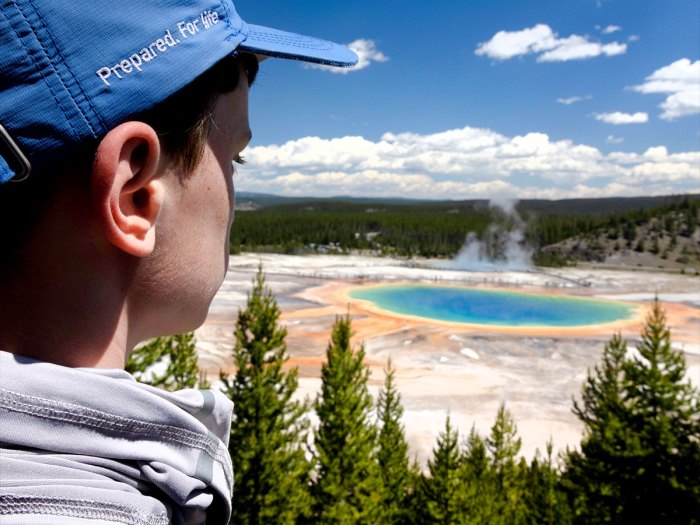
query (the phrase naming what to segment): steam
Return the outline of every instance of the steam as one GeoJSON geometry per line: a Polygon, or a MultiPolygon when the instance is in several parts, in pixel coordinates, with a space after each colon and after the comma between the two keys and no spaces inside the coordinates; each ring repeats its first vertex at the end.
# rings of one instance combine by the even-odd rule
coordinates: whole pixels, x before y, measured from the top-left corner
{"type": "Polygon", "coordinates": [[[517,200],[508,198],[497,198],[489,201],[489,206],[495,213],[497,220],[489,226],[481,239],[472,231],[467,235],[465,243],[458,254],[449,264],[449,268],[465,270],[486,271],[529,270],[532,265],[532,249],[526,244],[525,233],[526,224],[516,210],[517,200]]]}

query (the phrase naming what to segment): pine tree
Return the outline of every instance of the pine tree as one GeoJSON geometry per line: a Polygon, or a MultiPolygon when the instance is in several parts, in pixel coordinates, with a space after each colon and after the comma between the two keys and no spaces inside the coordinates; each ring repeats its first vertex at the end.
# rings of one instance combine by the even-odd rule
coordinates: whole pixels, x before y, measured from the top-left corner
{"type": "Polygon", "coordinates": [[[310,509],[309,479],[310,468],[302,445],[306,442],[308,423],[305,417],[308,404],[292,400],[298,385],[297,369],[284,372],[283,367],[288,358],[286,351],[286,329],[278,325],[280,311],[271,290],[266,286],[262,268],[259,268],[244,310],[239,311],[235,333],[234,359],[237,372],[233,379],[223,376],[224,391],[234,403],[234,413],[229,447],[234,469],[234,488],[232,524],[259,524],[266,523],[295,524],[308,516],[310,509]]]}
{"type": "Polygon", "coordinates": [[[526,473],[516,459],[521,447],[521,438],[517,437],[517,428],[510,412],[505,408],[505,404],[500,405],[495,422],[487,441],[487,448],[491,457],[491,468],[495,480],[496,504],[499,522],[506,524],[524,523],[526,511],[523,500],[523,488],[524,477],[526,473]]]}
{"type": "Polygon", "coordinates": [[[183,334],[167,337],[160,337],[149,341],[132,352],[125,368],[130,373],[139,381],[165,390],[172,391],[188,388],[209,388],[205,375],[199,373],[196,343],[193,332],[183,334]],[[162,373],[158,373],[158,369],[163,369],[162,373]]]}
{"type": "Polygon", "coordinates": [[[424,482],[424,476],[418,460],[415,456],[409,467],[409,481],[404,502],[405,508],[405,512],[400,522],[404,525],[422,525],[426,522],[424,514],[425,508],[422,491],[422,485],[424,482]]]}
{"type": "Polygon", "coordinates": [[[571,493],[577,520],[583,523],[615,523],[620,520],[622,509],[622,493],[625,478],[630,476],[625,461],[621,461],[624,456],[635,456],[640,446],[626,427],[629,409],[625,400],[627,385],[623,367],[627,350],[626,342],[616,333],[604,348],[601,364],[595,366],[593,372],[589,373],[582,390],[582,405],[574,400],[573,411],[584,425],[584,434],[581,444],[581,451],[567,451],[567,469],[565,483],[571,493]]]}
{"type": "Polygon", "coordinates": [[[574,411],[586,427],[580,451],[568,451],[566,481],[571,492],[576,495],[576,521],[582,523],[700,523],[700,482],[697,474],[700,470],[700,397],[697,390],[685,380],[686,366],[683,354],[671,348],[670,335],[661,306],[656,300],[647,318],[636,358],[625,358],[626,344],[616,335],[605,348],[602,366],[594,368],[583,388],[583,405],[574,404],[574,411]]]}
{"type": "Polygon", "coordinates": [[[633,521],[651,520],[660,523],[688,523],[692,520],[700,521],[700,393],[686,379],[687,368],[683,353],[672,348],[670,335],[660,303],[656,299],[647,318],[637,349],[639,355],[625,362],[624,369],[628,382],[628,394],[632,409],[628,423],[639,437],[641,452],[636,461],[637,475],[628,494],[630,499],[626,514],[633,521]]]}
{"type": "Polygon", "coordinates": [[[564,525],[570,523],[572,518],[566,495],[561,486],[559,472],[553,461],[553,444],[551,438],[546,445],[546,457],[542,458],[538,449],[529,467],[526,488],[527,492],[526,499],[526,504],[528,511],[528,523],[545,525],[564,525]]]}
{"type": "Polygon", "coordinates": [[[408,451],[404,428],[401,419],[403,412],[400,395],[394,383],[395,369],[389,359],[385,368],[385,383],[384,388],[379,394],[377,413],[379,422],[381,426],[379,435],[378,448],[378,460],[384,491],[382,504],[383,508],[383,523],[388,525],[402,523],[406,513],[406,499],[410,484],[410,472],[407,455],[408,451]]]}
{"type": "Polygon", "coordinates": [[[487,454],[486,443],[473,426],[467,438],[463,462],[466,468],[469,478],[473,479],[477,482],[486,478],[489,473],[489,459],[487,454]]]}
{"type": "Polygon", "coordinates": [[[433,451],[433,457],[428,461],[429,476],[424,479],[422,485],[422,500],[425,507],[425,515],[423,523],[430,524],[450,525],[461,523],[464,515],[465,505],[461,473],[461,460],[458,442],[459,436],[457,430],[452,427],[451,420],[448,414],[446,419],[445,428],[439,435],[436,446],[433,451]]]}
{"type": "Polygon", "coordinates": [[[371,419],[372,400],[367,387],[369,370],[363,362],[365,354],[363,345],[354,353],[351,345],[351,321],[349,316],[336,319],[322,369],[322,390],[314,406],[319,419],[319,424],[314,440],[317,453],[317,477],[313,487],[315,520],[320,524],[371,524],[380,522],[382,489],[375,451],[376,429],[371,419]]]}
{"type": "Polygon", "coordinates": [[[461,463],[461,474],[463,489],[465,497],[465,507],[464,514],[461,524],[479,525],[483,523],[490,523],[496,511],[497,496],[494,479],[485,440],[476,430],[473,425],[466,441],[461,463]]]}

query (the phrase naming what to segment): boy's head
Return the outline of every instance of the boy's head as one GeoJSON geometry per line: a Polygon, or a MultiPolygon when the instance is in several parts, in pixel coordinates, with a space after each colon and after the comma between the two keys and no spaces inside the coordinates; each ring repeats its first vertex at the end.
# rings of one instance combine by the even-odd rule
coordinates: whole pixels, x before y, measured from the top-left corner
{"type": "Polygon", "coordinates": [[[189,84],[224,58],[240,52],[289,58],[340,66],[353,65],[357,59],[353,52],[329,42],[248,24],[239,17],[231,0],[92,0],[86,3],[67,0],[15,0],[4,3],[0,15],[0,123],[6,130],[10,140],[1,140],[0,181],[23,176],[28,166],[22,157],[26,157],[32,169],[41,171],[86,140],[97,140],[117,124],[149,109],[189,84]]]}
{"type": "MultiPolygon", "coordinates": [[[[248,120],[248,88],[257,74],[258,56],[278,56],[341,66],[355,63],[355,54],[336,44],[245,24],[229,1],[128,0],[115,5],[112,0],[14,0],[0,10],[0,240],[3,246],[0,276],[3,297],[0,302],[0,348],[27,354],[22,348],[22,329],[13,330],[22,318],[42,312],[41,320],[56,332],[45,337],[55,346],[88,344],[113,346],[115,337],[126,352],[143,338],[191,330],[200,324],[227,268],[229,231],[233,217],[232,162],[237,162],[251,135],[248,120]],[[94,322],[74,327],[75,319],[93,313],[94,322]]],[[[88,360],[62,359],[67,365],[116,365],[97,355],[88,360]]],[[[47,350],[31,350],[36,357],[45,358],[47,350]]]]}

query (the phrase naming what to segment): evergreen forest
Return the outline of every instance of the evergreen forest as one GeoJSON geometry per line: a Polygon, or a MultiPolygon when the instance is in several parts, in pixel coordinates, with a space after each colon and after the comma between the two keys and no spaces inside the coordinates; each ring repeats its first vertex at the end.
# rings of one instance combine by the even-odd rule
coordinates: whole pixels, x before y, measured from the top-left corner
{"type": "MultiPolygon", "coordinates": [[[[222,375],[218,386],[235,402],[230,447],[235,476],[232,523],[239,524],[623,524],[699,524],[700,520],[700,396],[697,386],[687,381],[684,354],[673,348],[663,309],[657,301],[651,305],[636,351],[630,352],[624,339],[614,334],[604,348],[600,362],[588,374],[580,394],[572,402],[572,411],[585,427],[579,446],[555,452],[550,441],[529,461],[520,455],[521,442],[515,419],[503,403],[496,413],[490,431],[485,436],[473,429],[461,434],[447,416],[427,465],[418,465],[410,455],[402,421],[403,408],[391,361],[386,363],[384,385],[376,400],[368,392],[369,369],[364,362],[364,347],[351,344],[352,324],[348,316],[335,319],[321,372],[322,388],[315,399],[300,401],[293,397],[298,385],[297,369],[287,367],[286,329],[278,323],[280,311],[260,268],[244,309],[239,311],[232,354],[236,372],[233,376],[222,375]],[[310,411],[315,411],[317,424],[311,425],[310,411]]],[[[164,388],[209,387],[198,371],[192,333],[172,338],[158,338],[135,350],[127,367],[140,380],[164,388]]]]}
{"type": "MultiPolygon", "coordinates": [[[[523,241],[533,253],[533,263],[542,266],[563,266],[577,255],[547,248],[571,238],[588,239],[593,248],[608,242],[619,249],[629,248],[639,251],[661,251],[659,238],[669,236],[663,247],[671,252],[679,240],[694,235],[700,223],[700,198],[696,195],[646,199],[604,199],[573,201],[522,201],[512,208],[492,206],[483,201],[399,203],[375,201],[361,202],[324,199],[259,206],[242,206],[237,212],[230,240],[230,253],[261,252],[296,254],[320,253],[343,254],[355,252],[386,256],[445,258],[455,257],[469,234],[482,241],[495,233],[521,230],[523,241]],[[645,226],[652,222],[651,241],[644,246],[645,226]]],[[[683,253],[688,262],[700,262],[700,253],[695,242],[692,253],[683,253]]]]}

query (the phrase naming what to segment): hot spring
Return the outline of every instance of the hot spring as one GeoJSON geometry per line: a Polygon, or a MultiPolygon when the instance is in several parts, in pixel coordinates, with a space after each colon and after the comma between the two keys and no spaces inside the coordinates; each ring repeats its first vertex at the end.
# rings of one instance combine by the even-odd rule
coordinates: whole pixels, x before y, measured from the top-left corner
{"type": "Polygon", "coordinates": [[[608,323],[632,318],[637,310],[634,305],[612,301],[575,297],[548,295],[510,291],[428,285],[385,285],[359,288],[349,291],[350,298],[371,302],[377,307],[390,312],[442,321],[499,326],[538,327],[575,327],[608,323]]]}

